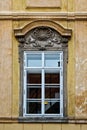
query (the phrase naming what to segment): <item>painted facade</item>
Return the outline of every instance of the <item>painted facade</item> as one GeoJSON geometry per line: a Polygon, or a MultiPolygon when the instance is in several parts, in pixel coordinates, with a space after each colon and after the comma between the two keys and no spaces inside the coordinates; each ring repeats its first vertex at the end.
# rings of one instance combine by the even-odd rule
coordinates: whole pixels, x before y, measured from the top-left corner
{"type": "MultiPolygon", "coordinates": [[[[86,130],[87,128],[87,0],[49,0],[45,1],[39,0],[36,3],[36,0],[23,0],[6,0],[2,1],[2,0],[0,2],[0,130],[17,130],[15,129],[24,130],[43,130],[59,129],[65,130],[69,129],[70,130],[74,129],[79,130],[86,130]],[[47,122],[39,123],[35,123],[37,122],[31,123],[24,123],[22,120],[19,124],[19,119],[20,89],[20,69],[19,56],[18,47],[19,43],[15,37],[14,30],[18,28],[22,28],[26,25],[35,21],[39,21],[40,20],[45,20],[52,21],[60,25],[64,28],[72,30],[72,34],[71,38],[68,43],[68,52],[67,75],[67,116],[68,118],[63,121],[54,123],[47,122]]],[[[51,27],[52,25],[53,24],[48,25],[51,27]]],[[[38,26],[38,24],[35,25],[38,26]]]]}

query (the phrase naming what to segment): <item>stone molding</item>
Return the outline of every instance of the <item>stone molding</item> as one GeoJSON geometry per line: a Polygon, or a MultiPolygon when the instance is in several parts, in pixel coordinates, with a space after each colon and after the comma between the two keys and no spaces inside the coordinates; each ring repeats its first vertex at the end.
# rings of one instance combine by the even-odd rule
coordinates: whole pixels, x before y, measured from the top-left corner
{"type": "Polygon", "coordinates": [[[48,13],[44,12],[13,12],[7,11],[9,12],[5,11],[7,12],[4,11],[1,11],[0,14],[0,20],[21,20],[36,19],[42,19],[40,18],[46,19],[50,19],[50,18],[54,20],[74,20],[72,21],[79,20],[87,20],[87,12],[46,12],[48,13]]]}
{"type": "Polygon", "coordinates": [[[41,19],[43,20],[37,20],[33,21],[30,23],[26,25],[21,27],[22,28],[16,28],[14,29],[15,35],[16,36],[23,36],[24,35],[31,30],[37,27],[43,26],[52,28],[58,32],[63,36],[69,37],[70,35],[71,37],[71,31],[72,33],[71,29],[67,29],[63,27],[59,24],[51,20],[45,20],[41,19]]]}
{"type": "Polygon", "coordinates": [[[32,122],[29,118],[19,117],[21,118],[17,117],[1,117],[0,119],[0,123],[20,123],[18,122],[23,123],[21,122],[30,123],[48,123],[46,122],[53,123],[63,123],[76,124],[87,124],[87,119],[80,118],[82,119],[74,118],[66,118],[60,119],[62,118],[58,119],[60,118],[56,118],[54,121],[50,119],[49,121],[49,119],[43,120],[39,120],[35,119],[37,120],[32,119],[32,122]]]}

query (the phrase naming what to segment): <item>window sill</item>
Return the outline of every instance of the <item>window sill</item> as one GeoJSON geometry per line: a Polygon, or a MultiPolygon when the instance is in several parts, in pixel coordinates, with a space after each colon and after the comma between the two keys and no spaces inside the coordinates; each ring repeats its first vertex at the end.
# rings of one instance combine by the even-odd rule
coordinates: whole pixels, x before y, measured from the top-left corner
{"type": "Polygon", "coordinates": [[[68,122],[68,118],[64,117],[19,117],[19,122],[27,122],[40,123],[47,123],[45,122],[53,123],[51,122],[55,123],[53,122],[57,123],[55,122],[60,123],[67,123],[68,122]]]}
{"type": "Polygon", "coordinates": [[[46,117],[39,117],[41,118],[38,117],[34,118],[36,117],[30,118],[32,117],[19,117],[18,120],[20,123],[63,123],[76,124],[87,124],[87,118],[81,118],[83,119],[78,118],[74,118],[73,116],[73,118],[65,117],[50,117],[52,118],[48,117],[50,118],[46,117]]]}

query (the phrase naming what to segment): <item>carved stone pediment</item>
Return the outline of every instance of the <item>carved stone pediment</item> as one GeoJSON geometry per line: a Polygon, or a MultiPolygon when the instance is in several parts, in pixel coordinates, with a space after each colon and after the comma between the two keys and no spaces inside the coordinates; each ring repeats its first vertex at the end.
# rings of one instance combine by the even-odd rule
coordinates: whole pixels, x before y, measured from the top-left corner
{"type": "Polygon", "coordinates": [[[21,47],[25,48],[24,49],[28,48],[30,49],[35,48],[39,50],[46,50],[48,48],[61,48],[65,46],[67,46],[68,40],[68,38],[67,37],[63,37],[56,31],[55,30],[48,27],[46,27],[40,26],[42,27],[38,27],[34,29],[33,29],[30,31],[24,36],[17,37],[17,38],[19,41],[21,45],[21,47]]]}
{"type": "Polygon", "coordinates": [[[25,26],[24,28],[20,29],[15,29],[15,35],[19,42],[19,47],[24,48],[22,49],[27,49],[31,50],[35,49],[40,50],[47,50],[49,48],[53,50],[54,48],[61,49],[65,47],[67,47],[67,45],[68,41],[71,36],[71,30],[67,29],[65,29],[59,25],[53,22],[47,21],[38,21],[38,26],[36,26],[36,22],[30,24],[25,26]],[[49,26],[52,25],[52,27],[49,26]]]}

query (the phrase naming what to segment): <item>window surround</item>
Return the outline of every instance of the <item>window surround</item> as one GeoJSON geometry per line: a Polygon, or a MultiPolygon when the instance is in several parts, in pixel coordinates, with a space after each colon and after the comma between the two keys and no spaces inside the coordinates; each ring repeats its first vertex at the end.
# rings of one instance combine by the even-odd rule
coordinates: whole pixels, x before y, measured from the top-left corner
{"type": "MultiPolygon", "coordinates": [[[[70,29],[66,29],[61,26],[60,25],[53,22],[54,21],[43,20],[40,20],[32,22],[31,23],[21,28],[18,28],[14,29],[15,35],[15,36],[19,42],[19,56],[20,66],[20,70],[23,70],[23,55],[24,51],[45,51],[43,50],[50,51],[63,51],[63,57],[64,55],[63,59],[64,63],[63,69],[64,68],[67,68],[68,54],[68,40],[70,39],[71,35],[71,31],[70,29]],[[51,30],[52,31],[58,33],[58,39],[60,39],[59,43],[58,44],[54,43],[54,45],[48,44],[50,45],[43,45],[43,43],[40,45],[34,44],[33,46],[32,42],[31,44],[28,44],[32,41],[28,41],[30,40],[28,39],[31,32],[36,31],[36,30],[33,29],[37,29],[37,31],[37,33],[40,28],[45,28],[45,30],[48,29],[48,32],[50,28],[51,30]]],[[[63,73],[64,79],[63,84],[65,85],[64,88],[63,92],[64,94],[64,103],[63,105],[64,109],[63,111],[64,115],[63,119],[68,116],[67,115],[66,110],[67,110],[67,106],[66,102],[67,102],[66,96],[67,90],[66,91],[67,77],[67,73],[66,69],[64,69],[63,73]]],[[[21,86],[20,93],[21,93],[20,96],[20,108],[19,112],[20,110],[19,119],[21,116],[23,120],[24,119],[23,116],[23,107],[21,106],[23,106],[22,102],[23,104],[23,99],[21,95],[23,94],[23,71],[19,71],[21,72],[20,75],[21,79],[19,80],[21,80],[20,85],[21,86]]],[[[61,118],[62,117],[57,117],[57,119],[61,118]]],[[[50,117],[49,121],[51,119],[50,117]]],[[[51,36],[51,31],[50,34],[51,36]]],[[[45,118],[47,119],[46,116],[45,118]]],[[[52,44],[52,41],[51,42],[52,44]]]]}

